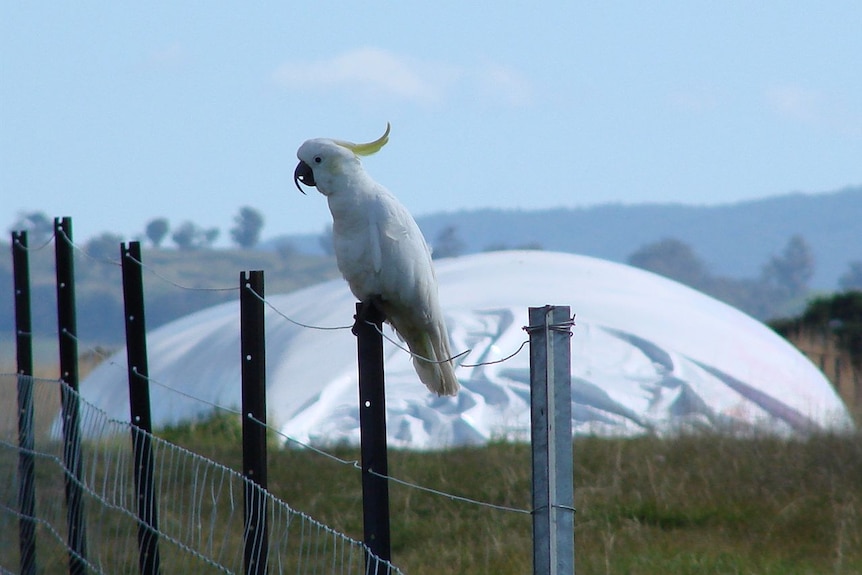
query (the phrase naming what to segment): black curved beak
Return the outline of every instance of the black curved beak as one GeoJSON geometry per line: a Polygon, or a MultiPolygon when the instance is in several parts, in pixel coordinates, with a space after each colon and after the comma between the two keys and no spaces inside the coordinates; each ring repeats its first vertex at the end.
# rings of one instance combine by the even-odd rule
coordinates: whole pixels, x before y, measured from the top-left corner
{"type": "Polygon", "coordinates": [[[308,186],[314,187],[316,185],[311,167],[301,159],[295,170],[294,175],[294,183],[301,193],[305,194],[305,191],[299,186],[300,182],[308,186]]]}

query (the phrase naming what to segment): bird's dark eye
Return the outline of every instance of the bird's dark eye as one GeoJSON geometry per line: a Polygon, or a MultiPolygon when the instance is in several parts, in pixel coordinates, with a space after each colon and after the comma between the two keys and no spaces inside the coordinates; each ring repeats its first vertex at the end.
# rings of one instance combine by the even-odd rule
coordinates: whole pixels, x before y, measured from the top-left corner
{"type": "Polygon", "coordinates": [[[322,158],[319,156],[315,156],[313,159],[313,160],[316,164],[320,164],[322,162],[322,158]]]}

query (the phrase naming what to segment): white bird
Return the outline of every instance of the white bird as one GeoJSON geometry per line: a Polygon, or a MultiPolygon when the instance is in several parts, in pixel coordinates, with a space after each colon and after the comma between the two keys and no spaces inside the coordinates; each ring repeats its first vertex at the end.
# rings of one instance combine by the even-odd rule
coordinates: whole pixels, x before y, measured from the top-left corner
{"type": "Polygon", "coordinates": [[[433,392],[439,395],[457,395],[459,386],[452,363],[448,334],[439,302],[437,283],[429,248],[417,224],[404,206],[385,188],[370,177],[363,168],[359,157],[371,155],[381,149],[388,141],[390,127],[387,122],[386,132],[378,139],[365,145],[324,138],[306,140],[296,153],[299,161],[294,174],[295,186],[304,193],[299,183],[315,187],[326,197],[333,220],[332,234],[337,265],[352,292],[365,305],[377,305],[413,354],[414,367],[421,381],[433,392]]]}

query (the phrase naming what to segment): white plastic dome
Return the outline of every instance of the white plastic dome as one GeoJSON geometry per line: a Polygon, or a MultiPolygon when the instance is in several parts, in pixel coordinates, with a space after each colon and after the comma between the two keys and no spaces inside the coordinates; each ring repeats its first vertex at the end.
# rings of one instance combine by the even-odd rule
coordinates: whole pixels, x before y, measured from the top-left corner
{"type": "MultiPolygon", "coordinates": [[[[577,316],[572,339],[573,425],[576,433],[611,435],[663,432],[691,425],[723,430],[760,429],[782,433],[852,425],[844,405],[822,373],[795,348],[764,325],[733,308],[678,283],[632,267],[584,256],[536,251],[484,253],[436,262],[441,299],[455,352],[473,349],[461,362],[471,364],[501,359],[515,351],[526,338],[527,307],[567,304],[577,316]]],[[[323,330],[300,327],[285,320],[278,312],[305,324],[324,327],[351,325],[356,303],[343,280],[334,280],[290,294],[266,297],[274,309],[266,309],[268,422],[302,443],[359,442],[356,341],[349,329],[323,330]]],[[[436,398],[418,381],[407,353],[385,342],[387,423],[390,446],[432,448],[483,443],[496,438],[529,438],[529,349],[504,362],[475,368],[458,367],[462,390],[456,398],[436,398]]],[[[206,402],[237,408],[240,404],[239,301],[192,314],[153,331],[148,337],[150,378],[206,402]]],[[[85,397],[117,419],[128,420],[125,350],[93,372],[80,386],[85,397]]],[[[187,420],[212,411],[211,406],[155,384],[151,386],[154,427],[187,420]]]]}

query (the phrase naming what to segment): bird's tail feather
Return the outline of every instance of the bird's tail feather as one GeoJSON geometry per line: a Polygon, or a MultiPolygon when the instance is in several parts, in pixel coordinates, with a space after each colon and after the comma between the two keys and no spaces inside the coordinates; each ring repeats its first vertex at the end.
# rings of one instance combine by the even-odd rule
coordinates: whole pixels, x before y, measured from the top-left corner
{"type": "Polygon", "coordinates": [[[432,338],[426,336],[427,342],[427,348],[434,351],[430,355],[418,354],[423,356],[413,358],[414,367],[421,381],[433,392],[439,395],[457,395],[460,386],[455,374],[447,342],[442,346],[436,345],[432,338]],[[432,359],[435,363],[427,361],[421,357],[432,359]]]}
{"type": "Polygon", "coordinates": [[[459,392],[460,386],[454,370],[446,327],[441,321],[432,326],[430,330],[423,330],[411,337],[399,330],[397,325],[393,324],[414,355],[413,360],[414,367],[420,379],[429,390],[439,395],[455,396],[459,392]]]}

